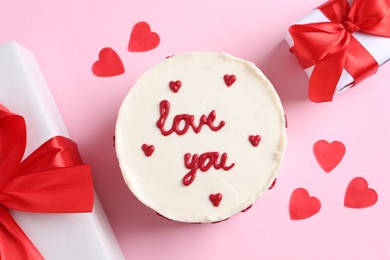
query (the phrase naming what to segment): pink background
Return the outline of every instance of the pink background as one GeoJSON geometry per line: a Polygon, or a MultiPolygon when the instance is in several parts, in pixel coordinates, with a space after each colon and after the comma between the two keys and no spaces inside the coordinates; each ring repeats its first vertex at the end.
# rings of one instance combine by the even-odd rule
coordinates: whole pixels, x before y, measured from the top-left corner
{"type": "Polygon", "coordinates": [[[322,104],[311,103],[306,99],[307,78],[289,51],[283,38],[290,24],[319,4],[322,0],[276,0],[270,1],[248,0],[201,0],[193,1],[173,0],[161,1],[79,0],[57,1],[50,0],[32,1],[3,1],[0,8],[0,43],[16,40],[35,53],[72,137],[78,144],[85,161],[92,165],[95,186],[110,222],[127,259],[362,259],[390,259],[390,188],[390,170],[388,155],[390,124],[390,87],[390,65],[385,64],[378,73],[354,88],[338,95],[332,103],[322,104]],[[288,131],[289,147],[276,186],[255,204],[252,209],[220,224],[196,225],[171,222],[159,217],[135,198],[125,185],[118,167],[112,140],[117,112],[122,100],[136,79],[146,70],[169,55],[201,50],[206,51],[224,51],[256,63],[271,80],[281,97],[289,123],[288,131]],[[344,194],[349,181],[356,176],[363,176],[380,196],[377,205],[364,209],[350,209],[343,206],[344,194]],[[312,150],[313,144],[320,139],[343,141],[347,150],[345,157],[335,170],[327,175],[316,163],[312,150]],[[305,220],[290,221],[288,205],[291,192],[301,186],[321,200],[322,208],[318,214],[305,220]],[[147,21],[161,37],[161,44],[154,50],[142,53],[129,53],[127,47],[132,26],[139,21],[147,21]],[[124,75],[108,78],[98,78],[91,73],[91,67],[102,47],[111,47],[121,56],[126,71],[124,75]]]}

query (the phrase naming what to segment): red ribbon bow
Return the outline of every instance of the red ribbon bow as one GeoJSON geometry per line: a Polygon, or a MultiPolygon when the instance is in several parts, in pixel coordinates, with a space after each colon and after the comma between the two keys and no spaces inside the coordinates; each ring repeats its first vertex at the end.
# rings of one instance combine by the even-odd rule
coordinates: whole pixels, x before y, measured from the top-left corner
{"type": "Polygon", "coordinates": [[[349,72],[354,79],[354,85],[377,71],[378,64],[368,51],[353,37],[352,33],[359,31],[360,32],[379,36],[390,37],[390,0],[355,0],[350,7],[347,0],[332,0],[317,8],[331,21],[299,25],[294,25],[290,27],[289,31],[294,41],[294,45],[292,50],[297,57],[301,65],[305,68],[315,65],[309,83],[309,99],[315,102],[331,101],[344,67],[349,72]]]}
{"type": "Polygon", "coordinates": [[[24,118],[12,113],[0,104],[0,259],[6,260],[13,259],[43,259],[43,257],[14,220],[7,209],[11,209],[28,212],[54,213],[77,212],[91,212],[93,205],[93,186],[89,165],[83,165],[75,143],[69,139],[58,135],[44,143],[21,163],[26,145],[26,128],[24,118]]]}

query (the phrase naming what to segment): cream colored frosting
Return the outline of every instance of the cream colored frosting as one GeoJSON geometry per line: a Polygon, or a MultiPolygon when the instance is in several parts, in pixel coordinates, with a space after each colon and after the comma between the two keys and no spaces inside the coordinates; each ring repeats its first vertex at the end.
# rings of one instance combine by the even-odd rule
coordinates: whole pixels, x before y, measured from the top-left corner
{"type": "Polygon", "coordinates": [[[223,220],[248,207],[267,190],[274,180],[283,159],[286,146],[285,120],[282,106],[279,98],[272,85],[263,74],[254,64],[224,53],[199,52],[173,56],[154,66],[140,77],[129,92],[120,108],[116,128],[116,150],[123,176],[129,188],[139,200],[160,214],[170,219],[185,222],[213,222],[223,220]],[[160,103],[163,99],[170,102],[170,112],[164,128],[170,130],[174,116],[181,114],[194,115],[197,126],[202,115],[208,115],[214,109],[216,113],[215,125],[224,120],[225,124],[219,131],[212,131],[206,124],[198,134],[190,128],[186,134],[180,136],[174,133],[164,137],[155,123],[160,119],[160,103]],[[226,152],[227,158],[226,166],[235,163],[233,168],[227,171],[211,168],[205,172],[198,170],[195,179],[191,185],[185,186],[182,182],[183,177],[189,172],[184,163],[184,154],[189,153],[199,155],[206,152],[217,152],[221,155],[226,152]],[[214,206],[208,195],[221,193],[223,197],[218,207],[214,206]],[[176,94],[169,87],[169,81],[181,80],[182,86],[176,94]],[[143,144],[152,145],[156,148],[150,157],[146,156],[141,148],[143,144]],[[225,74],[236,75],[236,81],[229,88],[224,81],[225,74]],[[261,135],[261,141],[255,148],[248,140],[250,135],[261,135]]]}

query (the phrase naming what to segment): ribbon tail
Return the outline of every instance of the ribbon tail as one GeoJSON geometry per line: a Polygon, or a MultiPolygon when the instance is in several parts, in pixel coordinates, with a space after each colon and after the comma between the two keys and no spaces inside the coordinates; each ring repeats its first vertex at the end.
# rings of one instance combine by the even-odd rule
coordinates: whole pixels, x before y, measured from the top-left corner
{"type": "Polygon", "coordinates": [[[0,259],[5,260],[21,259],[30,260],[43,260],[44,258],[15,221],[5,207],[0,205],[0,259]]]}
{"type": "Polygon", "coordinates": [[[336,88],[342,73],[345,66],[347,55],[347,48],[350,42],[351,38],[351,34],[346,34],[342,41],[339,44],[335,51],[331,52],[323,59],[318,62],[317,63],[314,68],[311,77],[310,77],[308,93],[309,99],[314,102],[327,102],[332,101],[336,88]]]}
{"type": "Polygon", "coordinates": [[[354,79],[354,85],[360,82],[366,78],[376,73],[378,68],[378,63],[373,57],[361,44],[356,38],[352,36],[348,45],[347,50],[345,68],[350,74],[354,79]],[[365,64],[365,66],[361,66],[361,62],[365,64]],[[352,50],[354,50],[361,50],[358,52],[352,50]]]}
{"type": "Polygon", "coordinates": [[[343,70],[346,57],[346,51],[341,50],[335,53],[320,61],[315,65],[314,69],[310,78],[309,84],[308,95],[310,100],[314,102],[325,102],[332,101],[337,85],[343,70]]]}

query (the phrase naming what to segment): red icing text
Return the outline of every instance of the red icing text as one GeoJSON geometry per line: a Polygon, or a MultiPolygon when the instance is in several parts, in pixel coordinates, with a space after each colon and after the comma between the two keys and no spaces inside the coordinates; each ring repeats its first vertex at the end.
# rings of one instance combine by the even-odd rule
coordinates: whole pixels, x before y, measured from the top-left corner
{"type": "Polygon", "coordinates": [[[221,121],[216,127],[213,123],[216,118],[216,114],[215,110],[211,111],[207,117],[204,115],[201,116],[198,126],[195,125],[194,119],[194,115],[184,114],[176,115],[173,120],[173,123],[171,129],[167,130],[164,129],[166,120],[168,117],[170,110],[170,104],[168,100],[164,100],[160,102],[160,117],[156,124],[159,129],[164,136],[168,136],[174,132],[179,135],[184,135],[188,130],[191,127],[195,133],[199,133],[204,125],[206,125],[213,131],[218,131],[225,125],[225,121],[221,121]],[[179,126],[181,122],[184,122],[184,126],[180,130],[179,126]]]}
{"type": "Polygon", "coordinates": [[[219,156],[219,152],[207,152],[200,155],[196,154],[192,154],[192,159],[190,153],[186,153],[184,156],[184,163],[186,168],[191,170],[183,178],[183,185],[188,186],[195,180],[196,174],[198,169],[203,172],[207,171],[212,167],[217,170],[222,169],[227,171],[234,167],[234,163],[226,167],[227,156],[226,152],[222,154],[220,159],[218,163],[219,156]]]}

